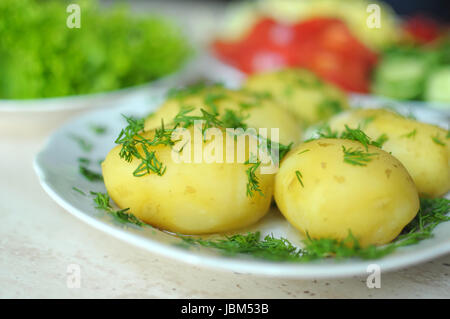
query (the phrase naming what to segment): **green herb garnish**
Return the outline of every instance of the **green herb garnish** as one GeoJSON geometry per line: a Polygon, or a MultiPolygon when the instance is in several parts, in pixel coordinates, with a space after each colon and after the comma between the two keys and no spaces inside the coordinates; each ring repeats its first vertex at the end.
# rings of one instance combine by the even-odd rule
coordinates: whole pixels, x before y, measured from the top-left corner
{"type": "Polygon", "coordinates": [[[319,103],[317,110],[318,114],[321,118],[329,117],[335,114],[340,113],[343,109],[341,104],[338,100],[326,99],[319,103]]]}
{"type": "Polygon", "coordinates": [[[107,131],[107,127],[102,125],[91,125],[90,128],[94,133],[98,135],[102,135],[106,133],[107,131]]]}
{"type": "Polygon", "coordinates": [[[95,203],[97,209],[102,210],[110,214],[118,221],[122,223],[130,223],[141,227],[142,226],[147,225],[133,215],[134,214],[129,213],[129,208],[118,210],[114,210],[110,204],[110,199],[109,195],[105,193],[95,192],[91,191],[90,194],[95,196],[93,200],[95,203]]]}
{"type": "Polygon", "coordinates": [[[372,146],[373,145],[377,147],[382,148],[383,144],[389,140],[388,136],[384,133],[383,134],[379,136],[376,140],[372,142],[372,146]]]}
{"type": "Polygon", "coordinates": [[[344,154],[344,162],[354,165],[359,166],[366,166],[368,162],[372,160],[371,156],[377,155],[377,153],[369,153],[362,150],[353,150],[352,148],[346,149],[345,146],[341,146],[344,154]]]}
{"type": "Polygon", "coordinates": [[[413,138],[415,137],[417,133],[417,129],[415,129],[410,132],[403,135],[400,136],[402,137],[409,138],[413,138]]]}
{"type": "Polygon", "coordinates": [[[304,185],[302,181],[303,176],[302,175],[300,171],[298,170],[296,170],[296,176],[302,187],[304,187],[304,185]]]}
{"type": "Polygon", "coordinates": [[[384,142],[386,142],[388,138],[386,134],[382,134],[377,140],[373,140],[362,131],[359,126],[355,129],[350,128],[348,125],[345,125],[345,130],[340,133],[331,129],[329,125],[323,125],[318,131],[318,137],[310,139],[307,141],[315,140],[319,138],[342,139],[357,141],[361,143],[367,151],[368,149],[368,144],[376,147],[381,148],[384,142]]]}
{"type": "Polygon", "coordinates": [[[91,170],[85,166],[84,165],[80,165],[79,167],[79,171],[81,175],[82,175],[88,180],[92,182],[103,181],[103,177],[102,174],[95,172],[91,170]]]}
{"type": "Polygon", "coordinates": [[[338,240],[329,238],[313,239],[309,236],[303,241],[304,248],[297,247],[284,238],[274,238],[272,234],[260,239],[260,232],[251,232],[244,235],[239,234],[231,236],[227,236],[223,239],[207,240],[184,236],[180,237],[185,243],[218,249],[225,255],[232,256],[242,254],[265,260],[291,262],[304,262],[327,258],[343,259],[348,258],[359,258],[368,260],[381,258],[401,247],[413,245],[433,236],[432,231],[435,227],[443,222],[449,221],[450,201],[444,198],[438,199],[422,199],[420,209],[417,215],[412,221],[393,242],[383,246],[372,245],[365,247],[361,247],[356,237],[350,232],[345,240],[338,240]]]}
{"type": "Polygon", "coordinates": [[[248,180],[247,185],[247,196],[249,197],[253,197],[255,191],[259,193],[261,196],[265,196],[260,188],[259,181],[256,175],[256,171],[259,167],[261,165],[261,161],[257,160],[259,161],[254,162],[254,160],[250,159],[243,164],[250,165],[251,165],[246,171],[248,180]]]}
{"type": "Polygon", "coordinates": [[[87,194],[85,192],[78,188],[74,186],[75,187],[72,187],[73,190],[85,196],[87,194]]]}
{"type": "Polygon", "coordinates": [[[93,148],[93,144],[86,139],[78,135],[72,134],[68,136],[75,141],[81,149],[85,152],[90,152],[93,148]]]}
{"type": "Polygon", "coordinates": [[[442,141],[440,139],[438,135],[430,137],[432,138],[433,142],[441,146],[446,146],[446,144],[442,141]]]}
{"type": "Polygon", "coordinates": [[[135,158],[141,161],[140,163],[133,173],[134,176],[138,177],[143,176],[152,172],[160,176],[164,175],[165,167],[156,157],[155,151],[150,151],[149,147],[160,145],[174,145],[175,142],[171,140],[173,129],[165,129],[163,121],[160,128],[155,130],[155,134],[152,139],[148,139],[140,134],[144,127],[145,119],[136,119],[124,116],[128,124],[126,128],[121,131],[115,142],[116,144],[123,145],[118,155],[129,163],[135,158]]]}

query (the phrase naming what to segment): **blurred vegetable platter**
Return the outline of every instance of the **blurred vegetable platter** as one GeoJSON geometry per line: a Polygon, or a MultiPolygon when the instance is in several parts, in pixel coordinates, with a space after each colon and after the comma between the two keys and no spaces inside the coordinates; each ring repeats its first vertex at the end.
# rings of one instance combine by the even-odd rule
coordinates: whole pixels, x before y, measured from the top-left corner
{"type": "Polygon", "coordinates": [[[314,72],[323,79],[349,92],[370,93],[403,100],[419,100],[450,103],[450,40],[448,26],[423,16],[414,16],[401,20],[389,6],[380,1],[356,0],[283,0],[258,0],[230,7],[220,33],[212,45],[213,52],[222,60],[249,74],[285,67],[302,67],[314,72]],[[379,10],[379,27],[369,27],[370,17],[375,13],[369,9],[375,5],[379,10]]]}
{"type": "Polygon", "coordinates": [[[135,14],[123,5],[105,9],[100,7],[96,1],[77,1],[81,9],[81,28],[68,28],[66,22],[69,15],[66,11],[69,2],[63,1],[15,0],[1,0],[0,5],[0,99],[31,99],[86,94],[109,91],[141,84],[157,79],[178,69],[191,53],[191,49],[179,29],[171,22],[161,17],[135,14]]]}

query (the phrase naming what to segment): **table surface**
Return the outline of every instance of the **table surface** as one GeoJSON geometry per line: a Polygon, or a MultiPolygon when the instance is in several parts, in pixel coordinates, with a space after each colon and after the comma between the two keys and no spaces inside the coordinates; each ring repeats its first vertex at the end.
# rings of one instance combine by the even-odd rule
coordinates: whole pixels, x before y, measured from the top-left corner
{"type": "MultiPolygon", "coordinates": [[[[58,206],[41,188],[32,166],[33,157],[41,148],[47,136],[68,118],[49,123],[42,122],[39,128],[26,126],[19,122],[14,123],[18,129],[11,131],[0,124],[0,211],[2,219],[0,226],[0,298],[7,298],[450,298],[450,255],[413,267],[381,275],[381,288],[367,288],[365,275],[343,279],[323,280],[294,280],[267,278],[228,272],[222,272],[190,266],[155,255],[114,238],[83,223],[58,206]],[[80,266],[81,288],[68,288],[68,267],[74,264],[80,266]]],[[[202,15],[213,16],[217,14],[217,6],[204,6],[202,15]]],[[[159,11],[169,14],[175,12],[171,5],[156,4],[159,11]]],[[[176,7],[178,11],[189,12],[188,8],[176,7]]],[[[198,39],[205,39],[199,30],[198,39]]]]}

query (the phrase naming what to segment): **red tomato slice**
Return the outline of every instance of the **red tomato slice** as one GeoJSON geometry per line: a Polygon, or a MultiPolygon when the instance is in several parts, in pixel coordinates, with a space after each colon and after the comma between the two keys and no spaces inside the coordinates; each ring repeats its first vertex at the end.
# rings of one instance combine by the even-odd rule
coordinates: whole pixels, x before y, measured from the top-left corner
{"type": "Polygon", "coordinates": [[[413,37],[414,40],[419,43],[424,44],[432,42],[438,38],[440,33],[440,29],[437,22],[429,18],[423,16],[417,15],[419,16],[414,16],[408,19],[405,23],[403,27],[406,32],[413,37]]]}
{"type": "Polygon", "coordinates": [[[263,19],[242,39],[235,43],[216,41],[213,45],[216,54],[223,60],[247,73],[259,72],[288,66],[308,68],[326,80],[331,81],[347,91],[368,92],[370,70],[376,62],[377,56],[354,37],[344,23],[338,19],[326,18],[315,18],[292,25],[281,24],[271,19],[263,19]]]}

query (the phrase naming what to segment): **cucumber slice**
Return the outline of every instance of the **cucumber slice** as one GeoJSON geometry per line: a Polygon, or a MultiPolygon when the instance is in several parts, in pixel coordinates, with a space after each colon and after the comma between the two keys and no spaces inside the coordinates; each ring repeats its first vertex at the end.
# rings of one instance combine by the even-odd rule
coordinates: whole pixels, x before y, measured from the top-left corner
{"type": "Polygon", "coordinates": [[[375,82],[373,86],[373,91],[377,94],[383,95],[398,99],[414,99],[420,97],[423,91],[423,88],[427,71],[427,65],[426,60],[416,56],[388,56],[382,60],[375,72],[375,82]]]}
{"type": "Polygon", "coordinates": [[[425,98],[427,101],[446,102],[450,103],[450,65],[443,67],[436,70],[431,74],[426,84],[425,98]]]}

